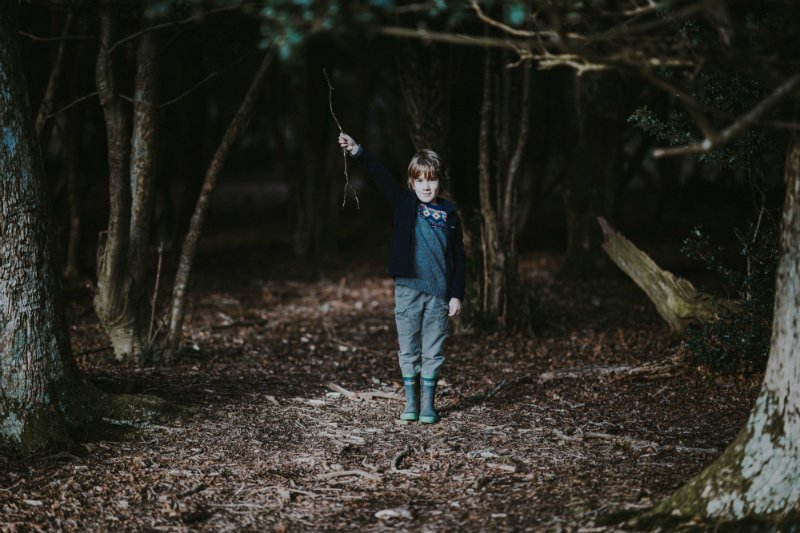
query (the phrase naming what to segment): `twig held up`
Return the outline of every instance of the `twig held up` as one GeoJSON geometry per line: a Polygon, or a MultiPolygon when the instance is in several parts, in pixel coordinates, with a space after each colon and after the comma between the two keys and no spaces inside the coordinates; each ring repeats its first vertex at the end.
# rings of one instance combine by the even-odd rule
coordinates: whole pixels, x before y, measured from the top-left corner
{"type": "MultiPolygon", "coordinates": [[[[357,209],[360,209],[360,203],[355,189],[350,185],[347,161],[347,154],[345,149],[342,149],[342,153],[344,165],[344,169],[345,183],[344,187],[342,208],[346,206],[347,188],[351,190],[356,201],[357,209]]],[[[340,133],[344,133],[344,132],[334,112],[332,102],[332,93],[334,88],[330,81],[325,68],[322,69],[322,70],[328,85],[329,91],[329,109],[340,133]]]]}

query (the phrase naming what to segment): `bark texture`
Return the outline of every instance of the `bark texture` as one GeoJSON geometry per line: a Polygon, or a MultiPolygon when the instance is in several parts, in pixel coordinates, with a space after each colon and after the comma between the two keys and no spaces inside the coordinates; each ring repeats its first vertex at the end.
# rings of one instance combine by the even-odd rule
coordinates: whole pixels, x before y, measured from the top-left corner
{"type": "Polygon", "coordinates": [[[84,430],[97,421],[135,421],[168,420],[183,411],[154,396],[107,395],[84,380],[69,352],[69,342],[61,298],[60,280],[55,267],[52,219],[43,184],[44,172],[41,154],[35,132],[16,36],[16,14],[12,3],[0,3],[0,447],[28,453],[69,443],[74,435],[89,436],[84,430]]]}
{"type": "Polygon", "coordinates": [[[147,261],[149,254],[151,220],[153,215],[152,200],[155,180],[158,138],[157,113],[158,79],[158,31],[145,32],[139,39],[136,56],[135,93],[133,103],[133,124],[131,130],[122,101],[115,87],[113,46],[116,35],[117,13],[114,4],[106,2],[101,13],[101,44],[96,65],[96,82],[105,120],[108,146],[109,188],[109,216],[108,229],[101,238],[98,250],[98,284],[94,303],[96,312],[111,341],[118,359],[141,358],[150,351],[152,339],[148,336],[147,292],[147,261]]]}
{"type": "Polygon", "coordinates": [[[800,227],[800,136],[795,135],[789,145],[786,163],[786,195],[782,218],[781,241],[782,253],[777,270],[776,295],[770,355],[761,392],[745,426],[733,443],[721,457],[655,509],[656,513],[690,518],[694,516],[731,521],[754,517],[780,523],[790,516],[797,516],[800,497],[800,357],[800,227]]]}
{"type": "Polygon", "coordinates": [[[416,150],[427,148],[436,151],[445,161],[449,161],[449,111],[450,95],[453,73],[445,67],[454,63],[443,56],[447,51],[436,45],[422,45],[412,42],[402,42],[395,51],[395,59],[397,66],[397,73],[404,99],[405,107],[408,116],[407,125],[409,135],[416,150]]]}
{"type": "Polygon", "coordinates": [[[715,321],[722,315],[735,309],[735,304],[719,305],[712,303],[711,297],[700,292],[688,281],[660,268],[649,256],[612,228],[603,217],[597,217],[604,237],[602,246],[612,261],[632,279],[647,295],[660,315],[673,331],[681,331],[693,323],[707,323],[715,321]]]}
{"type": "Polygon", "coordinates": [[[34,449],[41,444],[66,439],[66,427],[58,405],[68,373],[65,362],[69,344],[61,307],[55,296],[59,291],[59,280],[52,267],[54,244],[51,239],[50,216],[43,186],[43,167],[34,128],[16,39],[15,14],[7,3],[0,7],[0,444],[23,449],[34,449]]]}

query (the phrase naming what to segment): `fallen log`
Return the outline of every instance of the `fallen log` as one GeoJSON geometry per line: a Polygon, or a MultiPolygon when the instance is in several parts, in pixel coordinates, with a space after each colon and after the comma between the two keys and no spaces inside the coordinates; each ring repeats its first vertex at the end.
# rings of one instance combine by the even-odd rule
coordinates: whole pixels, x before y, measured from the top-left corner
{"type": "Polygon", "coordinates": [[[681,331],[691,324],[716,322],[721,316],[737,311],[737,302],[717,299],[699,291],[688,281],[660,268],[648,255],[639,249],[626,238],[612,228],[602,216],[597,218],[604,236],[602,247],[613,262],[631,278],[647,295],[654,304],[657,311],[673,331],[681,331]]]}

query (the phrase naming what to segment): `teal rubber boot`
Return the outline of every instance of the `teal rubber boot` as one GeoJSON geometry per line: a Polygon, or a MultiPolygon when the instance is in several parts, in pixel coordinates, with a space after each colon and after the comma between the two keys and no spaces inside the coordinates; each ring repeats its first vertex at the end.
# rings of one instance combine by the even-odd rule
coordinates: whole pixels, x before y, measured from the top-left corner
{"type": "Polygon", "coordinates": [[[418,384],[418,376],[404,376],[403,379],[406,402],[405,408],[403,412],[400,416],[400,420],[415,421],[419,419],[418,384]]]}
{"type": "Polygon", "coordinates": [[[421,384],[421,406],[419,416],[419,422],[422,423],[432,424],[438,422],[438,416],[435,410],[434,405],[435,394],[436,390],[437,378],[430,378],[422,377],[421,384]]]}

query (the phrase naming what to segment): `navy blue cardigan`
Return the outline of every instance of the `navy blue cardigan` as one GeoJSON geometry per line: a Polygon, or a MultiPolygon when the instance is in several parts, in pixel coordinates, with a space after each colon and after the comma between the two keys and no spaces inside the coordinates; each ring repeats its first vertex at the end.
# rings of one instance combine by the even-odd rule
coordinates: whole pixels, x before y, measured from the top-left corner
{"type": "MultiPolygon", "coordinates": [[[[414,191],[400,185],[383,165],[361,146],[359,152],[353,158],[363,166],[372,180],[378,187],[393,208],[394,224],[390,247],[389,275],[393,277],[416,277],[413,261],[414,243],[414,231],[419,201],[414,191]]],[[[452,202],[440,198],[436,205],[447,212],[447,245],[445,254],[447,267],[447,300],[453,297],[463,301],[465,288],[466,261],[463,244],[463,237],[460,219],[455,211],[456,207],[452,202]]]]}

